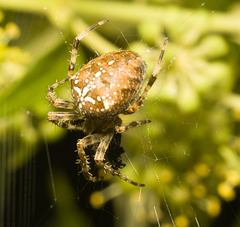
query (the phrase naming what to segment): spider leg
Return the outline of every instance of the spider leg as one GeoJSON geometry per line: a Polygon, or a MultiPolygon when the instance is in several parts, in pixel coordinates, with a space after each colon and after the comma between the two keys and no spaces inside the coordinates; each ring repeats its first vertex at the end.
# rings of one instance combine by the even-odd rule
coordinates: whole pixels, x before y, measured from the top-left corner
{"type": "Polygon", "coordinates": [[[161,52],[159,58],[155,67],[153,73],[150,78],[145,88],[139,98],[131,105],[124,111],[124,114],[131,114],[135,112],[142,104],[147,94],[154,83],[156,81],[157,77],[158,74],[162,67],[161,66],[162,61],[166,47],[167,43],[167,38],[165,38],[161,52]]]}
{"type": "Polygon", "coordinates": [[[108,20],[104,20],[97,23],[98,24],[93,25],[83,32],[74,38],[72,51],[71,54],[71,58],[68,70],[68,75],[70,79],[73,77],[73,74],[76,62],[77,55],[77,51],[80,40],[84,38],[89,32],[98,27],[108,22],[108,20]]]}
{"type": "Polygon", "coordinates": [[[79,158],[79,159],[76,164],[80,164],[82,169],[81,171],[85,179],[93,182],[100,181],[103,179],[101,178],[94,177],[93,178],[92,173],[90,173],[90,168],[88,158],[84,150],[87,146],[93,145],[101,141],[102,135],[100,134],[91,134],[77,141],[77,150],[79,158]]]}
{"type": "Polygon", "coordinates": [[[115,176],[117,176],[128,183],[132,184],[133,185],[142,187],[146,185],[144,184],[133,181],[129,179],[124,175],[118,171],[114,169],[109,165],[103,162],[105,155],[105,154],[113,136],[113,133],[109,133],[109,134],[104,135],[100,142],[99,146],[98,147],[94,158],[96,165],[100,168],[104,169],[104,171],[115,176]]]}
{"type": "Polygon", "coordinates": [[[125,126],[116,126],[115,129],[117,132],[118,133],[123,133],[129,129],[134,127],[138,126],[148,123],[152,122],[149,120],[143,120],[141,121],[134,121],[129,124],[125,126]]]}
{"type": "Polygon", "coordinates": [[[61,85],[67,81],[69,81],[69,78],[66,78],[62,80],[58,82],[57,82],[52,85],[48,87],[48,92],[47,94],[50,104],[58,108],[70,109],[74,109],[75,107],[74,103],[69,101],[61,100],[63,99],[58,99],[55,94],[54,91],[59,85],[61,85]]]}
{"type": "Polygon", "coordinates": [[[70,122],[68,122],[66,121],[82,120],[80,115],[78,113],[72,112],[49,112],[47,116],[48,120],[52,122],[58,126],[64,128],[71,130],[83,130],[82,126],[78,124],[74,124],[70,122]]]}

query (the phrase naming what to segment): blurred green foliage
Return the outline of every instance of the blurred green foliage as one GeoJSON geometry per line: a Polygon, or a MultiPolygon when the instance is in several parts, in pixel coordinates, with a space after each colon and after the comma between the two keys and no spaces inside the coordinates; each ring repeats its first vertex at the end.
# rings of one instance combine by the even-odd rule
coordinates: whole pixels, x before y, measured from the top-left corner
{"type": "MultiPolygon", "coordinates": [[[[99,210],[106,202],[111,201],[115,208],[114,216],[119,218],[115,226],[155,226],[160,222],[162,227],[168,227],[208,226],[221,214],[222,203],[235,200],[240,183],[240,139],[239,135],[240,105],[239,85],[240,39],[240,4],[233,1],[218,2],[214,0],[210,1],[169,1],[159,0],[111,1],[79,1],[75,0],[46,2],[42,1],[27,1],[1,0],[0,5],[0,118],[2,158],[7,158],[3,167],[12,172],[24,165],[39,150],[28,148],[41,146],[45,138],[49,141],[57,141],[64,135],[65,131],[54,126],[46,120],[47,112],[54,109],[48,105],[46,95],[47,87],[56,81],[66,77],[71,48],[69,44],[75,35],[97,21],[108,18],[111,22],[95,30],[83,40],[79,51],[78,64],[82,65],[94,56],[118,49],[130,49],[140,54],[148,64],[147,78],[151,74],[158,58],[164,37],[167,36],[169,41],[165,54],[163,67],[157,81],[151,90],[142,108],[132,116],[122,116],[124,124],[137,119],[151,119],[152,123],[147,126],[132,129],[123,136],[122,145],[127,152],[125,157],[127,166],[121,171],[132,179],[145,183],[147,187],[140,189],[112,177],[110,186],[94,193],[89,197],[90,205],[99,210]]],[[[65,226],[69,223],[77,227],[79,222],[86,223],[87,217],[74,211],[74,201],[58,208],[59,219],[50,221],[51,225],[65,226]]],[[[72,194],[66,179],[56,174],[56,186],[72,194]]],[[[69,86],[59,89],[59,97],[69,96],[69,86]]],[[[235,226],[239,225],[239,218],[235,218],[235,226]]]]}

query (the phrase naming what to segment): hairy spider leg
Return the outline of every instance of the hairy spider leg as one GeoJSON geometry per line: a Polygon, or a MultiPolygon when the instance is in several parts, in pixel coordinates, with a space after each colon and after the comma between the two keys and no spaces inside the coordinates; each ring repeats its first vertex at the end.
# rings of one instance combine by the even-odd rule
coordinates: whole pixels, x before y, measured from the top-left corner
{"type": "Polygon", "coordinates": [[[70,79],[73,77],[74,70],[76,62],[78,46],[81,39],[82,39],[86,36],[87,36],[89,32],[98,27],[108,22],[110,20],[104,20],[99,22],[94,25],[93,25],[83,32],[74,38],[73,45],[72,49],[70,62],[68,70],[68,75],[70,79]]]}
{"type": "Polygon", "coordinates": [[[127,131],[128,129],[138,126],[149,123],[151,123],[151,120],[144,120],[140,121],[134,121],[129,124],[124,126],[125,125],[117,126],[115,128],[116,132],[119,133],[123,133],[127,131]]]}
{"type": "Polygon", "coordinates": [[[78,113],[72,112],[49,112],[47,116],[48,120],[52,122],[58,126],[66,129],[73,130],[83,130],[83,127],[81,125],[69,122],[69,121],[73,121],[80,120],[82,119],[80,115],[78,113]]]}
{"type": "Polygon", "coordinates": [[[61,99],[58,99],[55,94],[55,92],[54,90],[59,86],[63,84],[67,81],[69,81],[69,78],[66,78],[62,80],[58,82],[57,82],[52,85],[48,87],[48,92],[47,94],[50,104],[56,107],[56,108],[71,109],[75,109],[75,107],[74,103],[70,101],[66,101],[61,99]]]}
{"type": "Polygon", "coordinates": [[[51,121],[58,120],[65,121],[72,120],[70,121],[74,120],[77,120],[82,119],[80,114],[75,112],[49,112],[48,115],[48,119],[51,121]]]}
{"type": "Polygon", "coordinates": [[[104,161],[105,154],[113,137],[113,133],[109,133],[105,135],[104,135],[100,142],[100,143],[98,147],[94,158],[95,162],[98,167],[103,169],[106,173],[112,174],[113,176],[117,176],[128,183],[141,187],[145,186],[145,184],[139,183],[129,179],[124,175],[118,171],[114,169],[109,165],[108,165],[102,161],[104,161]]]}
{"type": "Polygon", "coordinates": [[[79,46],[79,41],[83,38],[92,30],[108,22],[108,20],[103,20],[92,26],[83,32],[74,39],[72,51],[71,58],[68,70],[68,78],[62,80],[62,81],[54,83],[54,84],[48,87],[48,97],[50,104],[58,108],[71,109],[75,109],[75,106],[73,102],[63,100],[59,99],[55,96],[54,91],[59,85],[61,85],[67,81],[73,76],[73,73],[75,66],[77,54],[78,44],[79,46]]]}
{"type": "Polygon", "coordinates": [[[162,65],[161,67],[162,61],[166,47],[167,43],[167,38],[165,38],[161,52],[159,58],[155,67],[153,73],[149,79],[149,80],[144,90],[138,99],[131,105],[125,110],[124,114],[131,114],[135,112],[142,104],[147,94],[154,83],[156,81],[157,77],[158,74],[162,67],[162,65]]]}
{"type": "Polygon", "coordinates": [[[102,134],[92,134],[78,140],[77,145],[77,150],[79,158],[79,160],[77,160],[77,164],[80,164],[82,169],[81,170],[82,173],[85,179],[94,182],[103,180],[102,179],[102,178],[95,177],[94,178],[90,172],[90,165],[89,167],[90,162],[88,161],[88,157],[85,152],[84,149],[85,148],[88,146],[93,145],[100,142],[102,137],[102,134]]]}

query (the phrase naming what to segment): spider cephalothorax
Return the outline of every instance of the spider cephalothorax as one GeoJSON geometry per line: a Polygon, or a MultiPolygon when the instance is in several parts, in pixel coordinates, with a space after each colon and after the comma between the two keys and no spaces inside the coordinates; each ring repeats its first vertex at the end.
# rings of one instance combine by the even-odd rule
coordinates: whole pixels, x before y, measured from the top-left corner
{"type": "Polygon", "coordinates": [[[141,95],[136,99],[142,86],[143,81],[145,77],[146,65],[142,58],[137,54],[131,51],[118,51],[107,53],[90,61],[76,73],[73,73],[75,66],[79,41],[87,35],[91,30],[109,21],[105,20],[97,23],[79,35],[74,39],[72,52],[67,78],[48,87],[48,98],[50,103],[58,108],[69,109],[74,110],[74,112],[48,112],[48,119],[59,126],[65,128],[72,130],[81,130],[87,135],[83,138],[78,140],[77,145],[77,150],[79,158],[78,162],[81,166],[84,177],[91,181],[98,181],[103,179],[97,176],[93,176],[90,170],[89,159],[85,152],[86,147],[92,147],[96,148],[94,159],[96,166],[108,173],[118,176],[127,182],[137,186],[145,186],[143,184],[132,181],[118,171],[118,168],[122,168],[125,166],[120,157],[124,150],[120,146],[120,134],[133,127],[144,124],[149,123],[149,120],[135,121],[123,127],[119,114],[132,114],[141,106],[149,90],[155,81],[158,74],[161,68],[161,63],[166,46],[167,40],[165,39],[163,47],[160,56],[153,73],[141,95]],[[55,88],[67,81],[70,81],[73,101],[67,101],[56,98],[54,92],[55,88]],[[108,149],[113,138],[116,142],[111,145],[111,149],[108,149]],[[110,152],[117,152],[111,155],[110,152]]]}

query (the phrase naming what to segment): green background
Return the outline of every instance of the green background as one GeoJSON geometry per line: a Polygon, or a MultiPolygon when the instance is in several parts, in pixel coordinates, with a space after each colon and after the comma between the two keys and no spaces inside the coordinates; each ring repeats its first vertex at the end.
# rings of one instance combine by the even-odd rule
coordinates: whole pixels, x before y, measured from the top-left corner
{"type": "MultiPolygon", "coordinates": [[[[214,226],[240,226],[240,139],[239,135],[240,105],[239,85],[240,61],[240,5],[238,1],[185,1],[181,0],[85,1],[70,0],[66,1],[28,1],[0,0],[0,101],[1,197],[0,226],[7,226],[159,226],[163,227],[214,226]],[[122,157],[127,166],[122,171],[128,178],[147,184],[144,188],[137,188],[115,177],[108,177],[105,181],[98,183],[89,183],[78,173],[81,169],[75,164],[77,139],[84,137],[81,132],[66,132],[46,120],[47,112],[56,110],[48,104],[46,87],[66,77],[73,38],[91,25],[108,18],[110,22],[93,31],[80,42],[77,68],[79,68],[94,57],[114,50],[129,49],[139,53],[148,64],[147,79],[153,70],[162,47],[164,37],[169,37],[162,69],[157,80],[140,110],[130,116],[121,116],[125,125],[135,120],[151,119],[152,123],[130,130],[122,136],[122,145],[126,152],[122,157]]],[[[59,97],[70,98],[70,88],[68,84],[57,91],[59,97]]]]}

